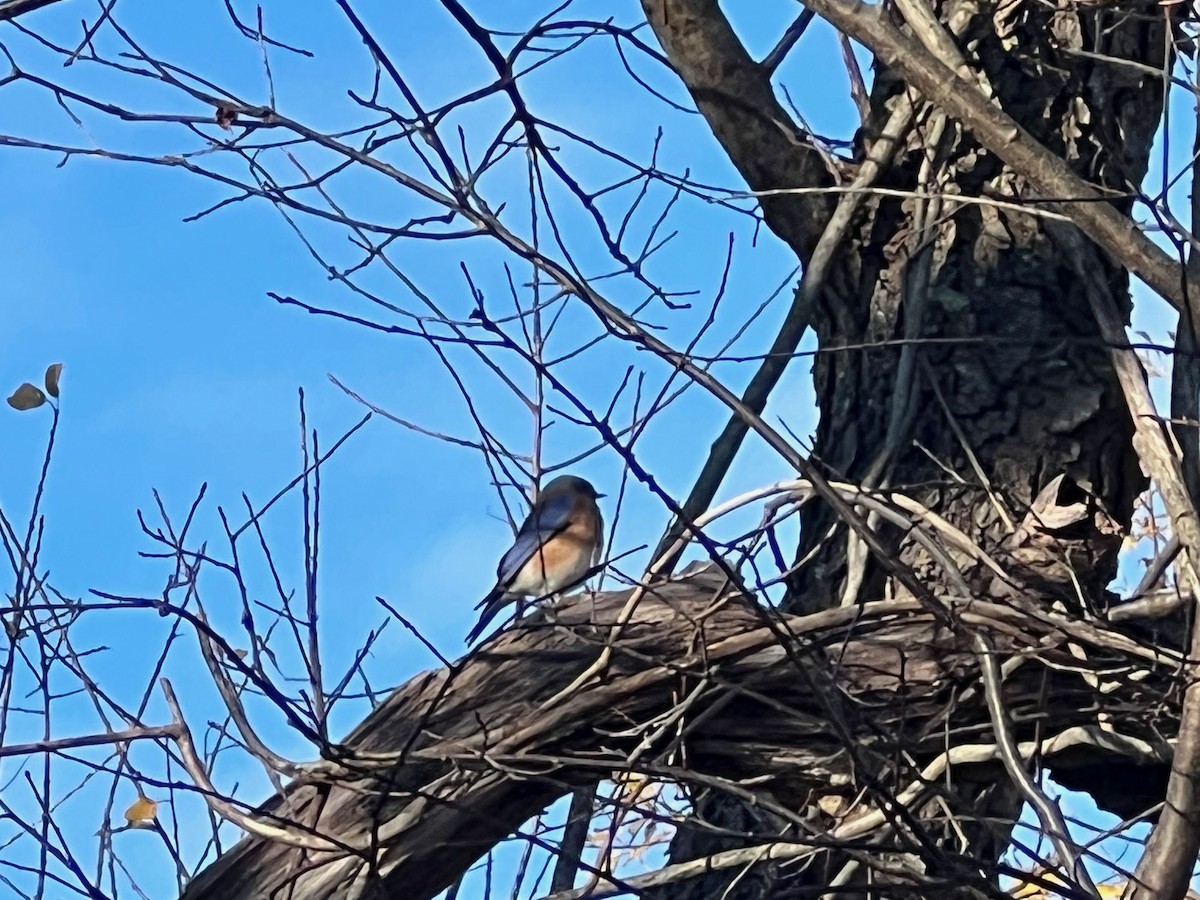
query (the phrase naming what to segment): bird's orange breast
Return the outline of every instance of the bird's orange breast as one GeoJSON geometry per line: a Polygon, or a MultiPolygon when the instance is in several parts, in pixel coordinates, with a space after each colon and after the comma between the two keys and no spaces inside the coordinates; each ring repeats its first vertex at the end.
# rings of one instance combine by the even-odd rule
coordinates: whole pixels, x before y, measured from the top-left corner
{"type": "Polygon", "coordinates": [[[534,596],[543,596],[554,593],[577,582],[592,565],[598,542],[598,527],[594,516],[587,515],[578,517],[562,531],[553,536],[535,552],[518,574],[510,589],[534,596]]]}

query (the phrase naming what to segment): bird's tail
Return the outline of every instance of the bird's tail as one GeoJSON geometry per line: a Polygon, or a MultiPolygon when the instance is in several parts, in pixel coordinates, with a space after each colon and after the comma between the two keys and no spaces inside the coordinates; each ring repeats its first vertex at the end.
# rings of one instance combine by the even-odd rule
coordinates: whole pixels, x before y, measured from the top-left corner
{"type": "Polygon", "coordinates": [[[509,601],[503,589],[498,586],[478,604],[476,608],[483,608],[478,621],[465,640],[468,645],[474,643],[486,629],[493,619],[509,601]]]}

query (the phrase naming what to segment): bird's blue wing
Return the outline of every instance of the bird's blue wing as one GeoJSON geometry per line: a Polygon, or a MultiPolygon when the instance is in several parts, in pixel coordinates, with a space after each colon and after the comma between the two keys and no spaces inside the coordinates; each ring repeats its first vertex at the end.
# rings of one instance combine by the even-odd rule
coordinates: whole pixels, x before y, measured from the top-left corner
{"type": "Polygon", "coordinates": [[[497,572],[499,586],[508,586],[520,570],[549,538],[563,529],[569,524],[574,498],[560,494],[534,509],[522,525],[513,545],[500,562],[497,572]]]}

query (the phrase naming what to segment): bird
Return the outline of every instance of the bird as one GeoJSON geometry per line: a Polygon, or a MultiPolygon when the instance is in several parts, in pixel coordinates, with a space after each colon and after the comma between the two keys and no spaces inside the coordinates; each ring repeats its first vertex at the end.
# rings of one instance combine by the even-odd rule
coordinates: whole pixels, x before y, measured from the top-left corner
{"type": "Polygon", "coordinates": [[[521,526],[512,546],[503,556],[498,566],[496,586],[475,608],[482,609],[479,620],[466,639],[468,646],[477,639],[496,615],[509,603],[528,597],[540,598],[556,594],[579,583],[599,561],[603,550],[603,519],[596,501],[603,497],[588,480],[572,475],[562,475],[551,480],[538,495],[528,516],[521,526]]]}

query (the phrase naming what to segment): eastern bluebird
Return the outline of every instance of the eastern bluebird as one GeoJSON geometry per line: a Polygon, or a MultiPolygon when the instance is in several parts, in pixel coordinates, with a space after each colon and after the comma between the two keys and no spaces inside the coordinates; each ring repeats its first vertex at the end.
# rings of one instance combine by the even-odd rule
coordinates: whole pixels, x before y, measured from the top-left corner
{"type": "Polygon", "coordinates": [[[498,565],[496,587],[475,607],[483,609],[479,621],[467,638],[468,645],[476,640],[499,611],[507,604],[523,597],[546,597],[575,585],[599,562],[603,547],[603,520],[596,501],[601,496],[587,480],[564,474],[550,481],[541,492],[520,528],[513,544],[498,565]]]}

